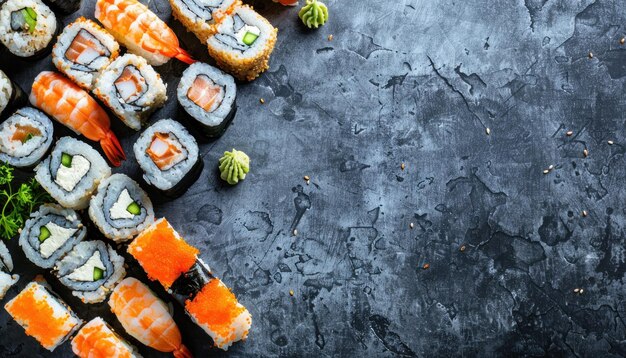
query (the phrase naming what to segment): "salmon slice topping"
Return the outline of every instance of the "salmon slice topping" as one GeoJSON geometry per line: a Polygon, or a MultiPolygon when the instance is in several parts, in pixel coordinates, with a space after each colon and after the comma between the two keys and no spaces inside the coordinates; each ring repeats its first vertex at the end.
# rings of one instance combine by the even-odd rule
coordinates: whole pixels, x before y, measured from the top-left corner
{"type": "Polygon", "coordinates": [[[158,132],[154,134],[150,147],[145,151],[160,170],[165,170],[169,169],[184,159],[183,151],[180,148],[180,144],[176,138],[167,133],[160,133],[158,132]]]}
{"type": "Polygon", "coordinates": [[[147,85],[145,80],[138,69],[134,66],[129,66],[125,67],[121,74],[114,83],[117,90],[118,96],[123,103],[132,103],[141,97],[147,90],[147,85]]]}
{"type": "Polygon", "coordinates": [[[15,130],[11,138],[12,141],[19,141],[25,144],[29,140],[35,136],[41,136],[41,131],[37,128],[30,125],[24,125],[19,123],[15,125],[15,130]]]}
{"type": "Polygon", "coordinates": [[[222,87],[215,84],[208,76],[202,75],[198,75],[190,87],[187,92],[187,97],[197,105],[205,110],[205,111],[210,112],[214,111],[220,104],[223,91],[222,87]]]}
{"type": "Polygon", "coordinates": [[[77,34],[68,48],[65,53],[65,57],[69,60],[77,64],[88,66],[96,59],[102,56],[110,56],[109,51],[90,33],[84,29],[81,29],[77,34]]]}

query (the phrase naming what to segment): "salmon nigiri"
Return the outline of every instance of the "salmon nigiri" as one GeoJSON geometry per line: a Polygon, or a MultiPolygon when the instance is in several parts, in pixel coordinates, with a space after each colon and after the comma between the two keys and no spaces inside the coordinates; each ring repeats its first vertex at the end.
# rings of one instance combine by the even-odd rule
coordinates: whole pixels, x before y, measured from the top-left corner
{"type": "Polygon", "coordinates": [[[108,115],[88,93],[59,73],[48,71],[43,71],[35,78],[30,96],[30,103],[41,109],[62,124],[92,140],[100,142],[103,150],[110,162],[115,166],[119,166],[126,156],[117,138],[110,128],[110,121],[108,115]]]}
{"type": "Polygon", "coordinates": [[[158,66],[167,62],[173,57],[188,64],[196,62],[184,49],[180,48],[178,39],[170,27],[144,5],[136,0],[98,0],[96,4],[95,16],[116,39],[127,47],[130,52],[146,58],[151,65],[158,66]]]}
{"type": "Polygon", "coordinates": [[[129,277],[120,282],[111,295],[108,303],[127,333],[146,345],[162,352],[172,352],[175,357],[192,357],[191,353],[182,343],[181,334],[166,305],[146,286],[135,278],[129,277]]]}

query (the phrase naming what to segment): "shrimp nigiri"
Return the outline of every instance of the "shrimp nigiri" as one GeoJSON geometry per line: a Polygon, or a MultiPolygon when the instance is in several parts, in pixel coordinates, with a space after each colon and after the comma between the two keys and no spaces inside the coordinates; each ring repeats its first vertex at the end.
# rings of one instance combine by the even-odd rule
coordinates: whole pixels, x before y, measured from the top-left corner
{"type": "Polygon", "coordinates": [[[31,104],[41,109],[62,124],[91,140],[98,141],[110,162],[115,166],[119,166],[126,156],[117,138],[110,128],[110,121],[108,115],[88,93],[59,73],[48,71],[43,71],[35,79],[29,99],[31,104]]]}
{"type": "Polygon", "coordinates": [[[170,58],[174,57],[188,64],[196,62],[186,51],[179,47],[179,42],[172,29],[145,6],[136,0],[98,0],[95,9],[95,16],[116,39],[127,47],[130,52],[146,58],[151,65],[158,66],[168,62],[170,58]]]}
{"type": "Polygon", "coordinates": [[[182,343],[181,334],[166,305],[146,286],[135,278],[129,277],[120,282],[111,295],[108,303],[111,309],[127,332],[142,343],[161,352],[172,352],[175,357],[192,357],[191,353],[182,343]]]}

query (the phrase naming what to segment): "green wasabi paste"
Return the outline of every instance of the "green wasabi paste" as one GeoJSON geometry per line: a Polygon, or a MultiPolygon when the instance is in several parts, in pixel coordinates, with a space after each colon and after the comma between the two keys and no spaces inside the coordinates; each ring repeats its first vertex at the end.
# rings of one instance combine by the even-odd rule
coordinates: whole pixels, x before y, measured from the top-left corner
{"type": "Polygon", "coordinates": [[[248,156],[244,152],[233,149],[232,152],[225,151],[223,156],[219,160],[219,167],[221,174],[221,178],[230,184],[235,185],[241,180],[245,179],[247,173],[249,172],[250,160],[248,156]]]}
{"type": "Polygon", "coordinates": [[[316,0],[307,0],[305,6],[299,11],[299,16],[303,23],[309,28],[317,28],[325,23],[328,19],[328,10],[325,4],[316,0]]]}

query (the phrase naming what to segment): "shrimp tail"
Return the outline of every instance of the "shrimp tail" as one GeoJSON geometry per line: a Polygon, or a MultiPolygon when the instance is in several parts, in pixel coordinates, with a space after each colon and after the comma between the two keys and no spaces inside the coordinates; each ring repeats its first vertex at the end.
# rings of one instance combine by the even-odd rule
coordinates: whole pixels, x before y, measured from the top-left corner
{"type": "Polygon", "coordinates": [[[174,57],[181,61],[190,65],[198,61],[192,58],[190,54],[183,49],[182,48],[178,48],[178,54],[174,57]]]}
{"type": "Polygon", "coordinates": [[[193,358],[193,356],[189,349],[185,346],[182,343],[176,350],[172,352],[175,358],[193,358]]]}
{"type": "Polygon", "coordinates": [[[121,161],[126,159],[126,157],[122,147],[115,135],[112,131],[109,131],[104,138],[100,139],[100,144],[107,157],[113,166],[118,167],[121,165],[121,161]]]}

